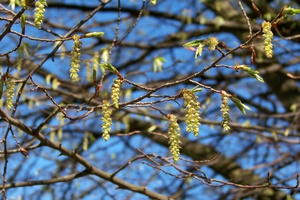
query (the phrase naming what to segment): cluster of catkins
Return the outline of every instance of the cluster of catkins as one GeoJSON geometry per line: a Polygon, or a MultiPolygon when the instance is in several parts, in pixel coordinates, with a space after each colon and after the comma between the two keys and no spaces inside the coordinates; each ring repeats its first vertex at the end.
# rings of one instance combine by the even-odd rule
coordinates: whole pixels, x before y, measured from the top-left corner
{"type": "MultiPolygon", "coordinates": [[[[186,114],[185,116],[186,130],[188,132],[193,132],[194,136],[198,136],[199,132],[200,118],[201,120],[200,113],[200,103],[198,102],[194,92],[190,90],[186,89],[183,89],[182,92],[186,114]]],[[[172,115],[167,115],[169,122],[168,137],[169,135],[169,146],[170,152],[173,157],[174,162],[177,162],[179,158],[180,150],[180,130],[179,125],[178,125],[176,116],[172,115]]]]}

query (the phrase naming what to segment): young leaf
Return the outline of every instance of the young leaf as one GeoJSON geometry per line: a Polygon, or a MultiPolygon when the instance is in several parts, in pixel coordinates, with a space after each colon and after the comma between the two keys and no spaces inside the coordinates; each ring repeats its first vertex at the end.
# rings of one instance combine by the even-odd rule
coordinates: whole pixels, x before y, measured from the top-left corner
{"type": "Polygon", "coordinates": [[[246,114],[246,110],[251,110],[248,106],[244,105],[239,99],[231,95],[229,97],[233,102],[240,110],[243,114],[246,114]]]}
{"type": "Polygon", "coordinates": [[[240,69],[246,72],[252,77],[257,79],[258,81],[263,82],[265,81],[258,75],[259,73],[258,71],[251,68],[246,65],[238,65],[233,68],[236,70],[240,70],[240,69]]]}
{"type": "Polygon", "coordinates": [[[197,56],[202,56],[202,52],[203,50],[204,44],[200,43],[198,47],[197,48],[195,55],[195,58],[199,57],[197,56]]]}
{"type": "Polygon", "coordinates": [[[195,86],[195,87],[191,89],[192,94],[193,93],[196,93],[202,91],[203,89],[204,88],[199,88],[199,86],[195,86]]]}
{"type": "Polygon", "coordinates": [[[283,14],[286,15],[295,15],[300,14],[300,9],[297,9],[289,7],[285,7],[283,10],[283,14]]]}
{"type": "Polygon", "coordinates": [[[166,63],[166,59],[162,57],[157,57],[154,59],[153,66],[153,71],[156,72],[161,72],[162,70],[162,66],[165,61],[166,63]]]}
{"type": "Polygon", "coordinates": [[[204,40],[202,39],[198,39],[194,40],[184,44],[183,46],[186,47],[193,47],[198,46],[204,42],[204,40]]]}
{"type": "Polygon", "coordinates": [[[109,53],[107,49],[105,48],[104,48],[100,51],[102,51],[101,60],[106,63],[107,62],[108,62],[109,57],[109,53]]]}
{"type": "Polygon", "coordinates": [[[103,68],[108,70],[115,74],[119,74],[119,71],[109,63],[105,63],[103,62],[99,64],[101,65],[99,66],[103,67],[103,68]]]}
{"type": "Polygon", "coordinates": [[[16,4],[16,0],[10,0],[9,5],[10,6],[11,6],[12,11],[14,11],[16,4]]]}

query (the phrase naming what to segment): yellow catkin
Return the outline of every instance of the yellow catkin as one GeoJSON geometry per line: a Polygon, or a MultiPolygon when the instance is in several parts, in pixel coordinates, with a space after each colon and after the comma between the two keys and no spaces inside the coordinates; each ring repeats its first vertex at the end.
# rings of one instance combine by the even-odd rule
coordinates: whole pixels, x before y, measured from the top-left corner
{"type": "Polygon", "coordinates": [[[267,57],[268,58],[272,58],[273,50],[273,43],[272,45],[273,34],[271,30],[272,25],[270,24],[272,23],[268,22],[265,21],[262,23],[263,33],[264,47],[265,53],[267,57]]]}
{"type": "Polygon", "coordinates": [[[43,23],[45,10],[45,6],[47,6],[46,0],[37,0],[35,4],[34,17],[35,18],[34,21],[36,27],[39,28],[40,28],[42,23],[43,23]]]}
{"type": "Polygon", "coordinates": [[[111,119],[112,112],[112,108],[111,110],[109,101],[105,100],[103,100],[102,107],[102,117],[101,119],[103,123],[102,124],[102,136],[105,141],[108,141],[109,137],[110,139],[110,134],[112,122],[112,117],[111,119]]]}
{"type": "Polygon", "coordinates": [[[80,64],[81,48],[82,44],[80,40],[80,36],[76,34],[72,37],[72,38],[74,42],[73,51],[72,49],[71,56],[72,56],[71,59],[70,67],[71,65],[70,72],[70,76],[72,80],[72,81],[76,82],[80,80],[78,73],[80,68],[80,64]]]}
{"type": "Polygon", "coordinates": [[[179,125],[178,125],[176,116],[172,115],[168,115],[169,123],[168,135],[169,139],[169,149],[175,163],[179,160],[180,150],[180,143],[181,145],[180,136],[180,130],[179,125]]]}
{"type": "Polygon", "coordinates": [[[200,113],[200,104],[197,100],[197,98],[193,92],[187,89],[183,89],[182,91],[184,102],[186,112],[185,119],[185,123],[187,124],[186,131],[189,132],[193,132],[194,134],[194,136],[198,136],[199,132],[200,118],[201,120],[200,113]]]}
{"type": "Polygon", "coordinates": [[[117,108],[118,110],[119,106],[119,103],[120,93],[122,81],[121,79],[115,79],[111,89],[111,96],[113,103],[116,109],[117,108]]]}
{"type": "Polygon", "coordinates": [[[16,84],[12,79],[13,78],[9,78],[6,83],[6,90],[7,96],[6,105],[7,109],[9,109],[10,110],[13,106],[14,88],[15,90],[16,84]]]}
{"type": "Polygon", "coordinates": [[[228,105],[228,97],[226,92],[224,91],[222,91],[221,96],[222,94],[221,99],[222,103],[221,104],[221,110],[220,110],[222,114],[222,126],[224,131],[227,132],[231,129],[230,128],[229,124],[230,120],[229,113],[230,109],[228,105]]]}

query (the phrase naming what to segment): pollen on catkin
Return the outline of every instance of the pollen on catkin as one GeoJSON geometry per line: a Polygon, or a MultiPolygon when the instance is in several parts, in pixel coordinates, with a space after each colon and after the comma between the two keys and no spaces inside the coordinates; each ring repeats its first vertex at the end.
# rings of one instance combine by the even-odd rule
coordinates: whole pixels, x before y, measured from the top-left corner
{"type": "Polygon", "coordinates": [[[123,82],[122,80],[118,78],[119,79],[115,79],[111,89],[111,96],[113,103],[116,109],[117,108],[118,110],[119,106],[119,102],[121,87],[122,82],[123,82]]]}
{"type": "Polygon", "coordinates": [[[264,45],[265,55],[266,53],[267,58],[272,58],[273,50],[273,43],[272,45],[273,34],[271,30],[272,24],[269,22],[264,21],[262,24],[264,45]]]}
{"type": "Polygon", "coordinates": [[[102,105],[102,117],[101,119],[103,123],[102,124],[102,136],[105,141],[108,141],[109,137],[110,139],[110,134],[112,122],[112,118],[111,117],[112,113],[112,109],[110,108],[110,104],[108,100],[103,100],[102,105]]]}
{"type": "Polygon", "coordinates": [[[7,95],[6,106],[9,111],[13,106],[14,88],[15,90],[16,84],[13,80],[12,78],[8,78],[8,80],[6,82],[6,91],[7,95]]]}
{"type": "Polygon", "coordinates": [[[200,118],[201,120],[200,113],[200,104],[197,100],[197,98],[193,92],[187,89],[183,89],[182,91],[184,102],[185,109],[186,113],[185,118],[185,123],[187,124],[186,129],[187,132],[193,132],[195,137],[198,136],[199,132],[200,118]]]}
{"type": "Polygon", "coordinates": [[[224,91],[222,91],[221,94],[222,95],[221,98],[222,103],[221,104],[221,110],[220,110],[222,114],[222,126],[224,131],[227,132],[230,130],[229,121],[230,123],[229,111],[230,109],[228,105],[228,97],[226,92],[224,91]]]}
{"type": "Polygon", "coordinates": [[[179,125],[178,125],[176,116],[172,115],[168,115],[169,123],[168,135],[169,139],[169,149],[175,163],[179,160],[180,150],[180,143],[181,145],[180,136],[180,130],[179,125]]]}
{"type": "Polygon", "coordinates": [[[35,4],[34,17],[34,22],[36,27],[39,28],[40,28],[42,23],[43,23],[45,10],[45,6],[47,6],[46,0],[37,0],[35,4]]]}
{"type": "Polygon", "coordinates": [[[71,58],[70,67],[71,65],[70,72],[70,76],[72,80],[72,81],[76,82],[80,80],[78,73],[80,68],[80,64],[81,48],[82,44],[80,40],[80,36],[76,34],[72,37],[72,38],[74,42],[73,51],[72,49],[71,56],[72,56],[71,58]]]}

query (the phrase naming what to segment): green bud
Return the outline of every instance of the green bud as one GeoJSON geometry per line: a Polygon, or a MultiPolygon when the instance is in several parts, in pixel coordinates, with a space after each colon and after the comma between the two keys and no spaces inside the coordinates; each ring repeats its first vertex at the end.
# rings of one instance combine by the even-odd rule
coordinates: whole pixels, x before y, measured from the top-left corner
{"type": "Polygon", "coordinates": [[[100,37],[104,35],[104,32],[91,32],[89,33],[88,33],[82,36],[83,37],[87,38],[90,37],[100,37]]]}

